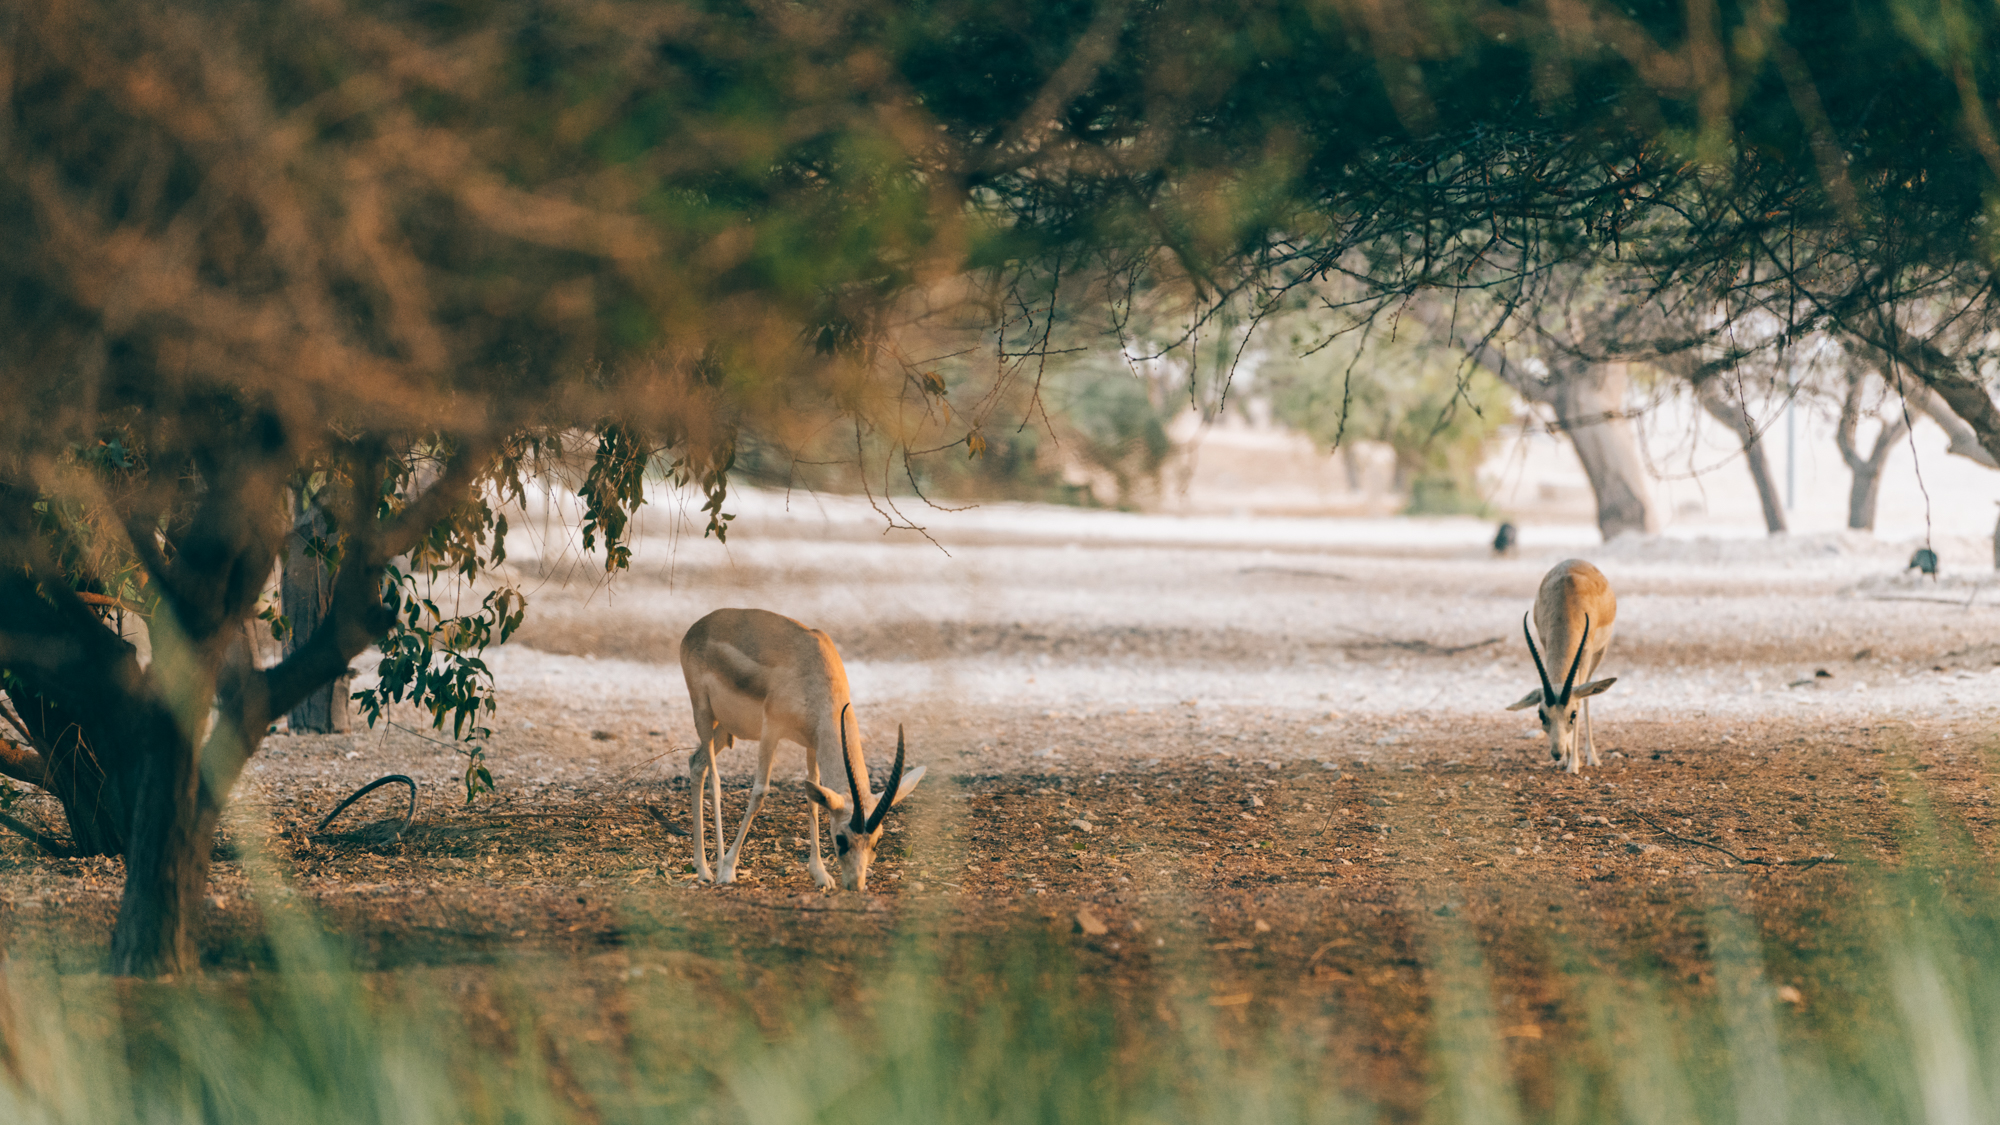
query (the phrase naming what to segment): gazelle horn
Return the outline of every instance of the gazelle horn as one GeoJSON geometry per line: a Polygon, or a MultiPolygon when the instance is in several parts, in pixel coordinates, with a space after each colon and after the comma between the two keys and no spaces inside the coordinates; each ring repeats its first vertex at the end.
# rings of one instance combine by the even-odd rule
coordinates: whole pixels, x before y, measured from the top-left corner
{"type": "Polygon", "coordinates": [[[1565,681],[1559,706],[1566,706],[1570,699],[1574,683],[1588,639],[1590,628],[1590,620],[1586,614],[1584,628],[1581,640],[1565,681]]]}
{"type": "Polygon", "coordinates": [[[886,813],[892,805],[900,786],[905,758],[904,728],[899,723],[897,751],[889,785],[872,813],[866,822],[865,831],[872,832],[880,825],[886,813]]]}
{"type": "Polygon", "coordinates": [[[1554,706],[1555,702],[1553,687],[1541,656],[1536,646],[1532,632],[1529,627],[1529,615],[1524,612],[1523,623],[1523,630],[1540,678],[1543,690],[1542,697],[1545,705],[1554,706]]]}
{"type": "Polygon", "coordinates": [[[852,830],[856,832],[864,831],[863,792],[858,783],[849,751],[847,733],[847,719],[851,705],[844,705],[841,715],[841,734],[843,762],[853,801],[853,808],[850,825],[852,830]]]}

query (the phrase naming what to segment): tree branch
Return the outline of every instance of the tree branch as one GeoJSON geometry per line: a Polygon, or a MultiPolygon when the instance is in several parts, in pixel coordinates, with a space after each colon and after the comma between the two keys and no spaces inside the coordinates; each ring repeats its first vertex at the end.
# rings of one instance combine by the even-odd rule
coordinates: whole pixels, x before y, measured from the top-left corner
{"type": "MultiPolygon", "coordinates": [[[[1937,421],[1951,439],[1951,451],[1991,467],[2000,468],[2000,410],[1982,382],[1963,373],[1943,350],[1930,341],[1913,338],[1885,312],[1879,318],[1883,332],[1879,337],[1858,332],[1854,333],[1891,362],[1890,378],[1897,390],[1937,421]],[[1901,377],[1895,369],[1907,369],[1920,383],[1901,377]]],[[[1851,322],[1845,326],[1856,331],[1851,322]]]]}
{"type": "Polygon", "coordinates": [[[1980,435],[1937,394],[1928,386],[1919,385],[1906,388],[1906,396],[1911,404],[1938,424],[1948,437],[1947,453],[1959,455],[1991,469],[2000,469],[2000,462],[1982,441],[1980,435]]]}
{"type": "Polygon", "coordinates": [[[497,446],[490,441],[467,441],[454,453],[443,474],[420,496],[411,502],[393,519],[373,529],[367,540],[367,554],[372,565],[379,566],[415,547],[452,508],[465,501],[497,446]]]}
{"type": "MultiPolygon", "coordinates": [[[[1851,471],[1860,472],[1868,468],[1868,463],[1860,456],[1856,442],[1863,378],[1850,372],[1848,380],[1848,388],[1844,397],[1836,430],[1836,444],[1843,459],[1851,471]]],[[[1878,439],[1877,448],[1882,447],[1878,439]]]]}
{"type": "Polygon", "coordinates": [[[71,858],[76,854],[74,849],[32,827],[4,812],[0,812],[0,825],[10,829],[35,844],[50,856],[56,858],[71,858]]]}
{"type": "Polygon", "coordinates": [[[48,786],[48,771],[46,758],[35,748],[0,736],[0,774],[14,780],[44,788],[48,786]]]}

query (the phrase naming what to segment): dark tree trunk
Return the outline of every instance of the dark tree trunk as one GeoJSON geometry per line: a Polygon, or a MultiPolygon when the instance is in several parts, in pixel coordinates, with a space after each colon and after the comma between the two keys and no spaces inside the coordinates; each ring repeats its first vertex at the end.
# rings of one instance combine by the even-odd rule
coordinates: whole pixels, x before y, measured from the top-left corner
{"type": "Polygon", "coordinates": [[[126,879],[112,942],[112,972],[123,975],[186,974],[199,966],[192,936],[213,853],[210,835],[203,835],[197,811],[199,779],[195,756],[179,746],[162,746],[148,756],[142,771],[131,835],[125,854],[126,879]]]}
{"type": "Polygon", "coordinates": [[[1738,437],[1762,507],[1768,535],[1786,534],[1788,527],[1781,499],[1772,476],[1759,431],[1744,405],[1729,398],[1722,384],[1722,376],[1702,380],[1695,386],[1697,398],[1708,413],[1726,426],[1738,437]]]}
{"type": "MultiPolygon", "coordinates": [[[[329,532],[324,513],[310,503],[301,505],[294,501],[296,519],[287,538],[281,581],[281,604],[291,629],[285,640],[286,655],[296,651],[317,630],[332,597],[332,576],[322,559],[309,552],[308,545],[329,532]]],[[[288,727],[296,732],[337,733],[348,730],[348,697],[351,678],[344,675],[317,689],[288,713],[288,727]]]]}

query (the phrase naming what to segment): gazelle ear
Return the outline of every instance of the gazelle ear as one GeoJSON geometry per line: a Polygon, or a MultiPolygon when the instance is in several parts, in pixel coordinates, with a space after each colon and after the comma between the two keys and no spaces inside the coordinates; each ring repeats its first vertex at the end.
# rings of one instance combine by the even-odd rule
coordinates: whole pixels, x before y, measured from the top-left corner
{"type": "MultiPolygon", "coordinates": [[[[926,771],[927,766],[921,766],[903,773],[901,783],[897,786],[895,798],[891,803],[891,807],[899,805],[920,782],[926,771]]],[[[880,804],[882,795],[877,793],[874,797],[875,803],[880,804]]]]}
{"type": "Polygon", "coordinates": [[[1506,707],[1507,711],[1517,711],[1536,706],[1542,702],[1542,690],[1538,687],[1520,700],[1506,707]]]}
{"type": "Polygon", "coordinates": [[[1575,689],[1572,697],[1580,698],[1593,696],[1601,693],[1617,682],[1617,676],[1587,683],[1575,689]]]}
{"type": "Polygon", "coordinates": [[[847,799],[837,792],[816,783],[807,781],[807,795],[809,800],[835,814],[843,813],[847,808],[847,799]]]}

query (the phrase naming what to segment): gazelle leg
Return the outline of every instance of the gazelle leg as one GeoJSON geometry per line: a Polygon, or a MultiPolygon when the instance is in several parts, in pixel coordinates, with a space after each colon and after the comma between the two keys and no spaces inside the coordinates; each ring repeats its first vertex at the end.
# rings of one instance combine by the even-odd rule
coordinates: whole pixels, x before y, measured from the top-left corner
{"type": "MultiPolygon", "coordinates": [[[[769,723],[759,746],[759,761],[747,805],[735,840],[719,861],[718,883],[730,883],[734,881],[738,859],[751,825],[763,802],[769,786],[769,780],[778,741],[769,723]]],[[[718,810],[718,843],[721,835],[721,816],[718,810]]]]}
{"type": "MultiPolygon", "coordinates": [[[[709,774],[714,765],[711,743],[705,736],[690,758],[694,853],[697,878],[705,882],[713,882],[713,874],[708,861],[704,818],[706,798],[705,788],[709,774]]],[[[722,830],[718,823],[718,834],[722,830]]]]}
{"type": "MultiPolygon", "coordinates": [[[[708,781],[706,796],[712,803],[716,834],[717,858],[719,864],[723,848],[723,840],[726,832],[721,794],[719,758],[719,751],[733,746],[733,736],[719,732],[710,743],[708,781]]],[[[705,796],[698,793],[698,800],[705,796]]],[[[703,849],[705,858],[705,844],[703,849]]]]}
{"type": "MultiPolygon", "coordinates": [[[[826,869],[822,859],[820,833],[819,806],[809,800],[808,805],[810,829],[810,841],[807,865],[809,875],[820,889],[830,889],[835,882],[826,869]]],[[[807,761],[808,780],[814,784],[818,784],[819,774],[816,754],[808,754],[807,761]]]]}
{"type": "Polygon", "coordinates": [[[1593,730],[1591,723],[1589,698],[1584,698],[1582,709],[1582,715],[1584,723],[1583,736],[1583,742],[1589,766],[1596,767],[1601,764],[1599,757],[1594,747],[1593,730]]]}

